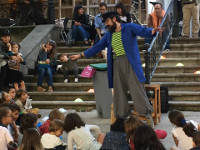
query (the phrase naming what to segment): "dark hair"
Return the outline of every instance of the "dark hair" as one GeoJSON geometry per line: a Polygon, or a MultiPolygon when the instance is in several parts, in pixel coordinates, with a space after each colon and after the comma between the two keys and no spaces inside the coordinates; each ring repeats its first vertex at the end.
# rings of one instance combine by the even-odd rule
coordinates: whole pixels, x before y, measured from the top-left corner
{"type": "Polygon", "coordinates": [[[60,111],[57,109],[53,109],[49,114],[49,120],[52,121],[55,119],[57,119],[62,120],[62,116],[64,120],[64,114],[60,111]]]}
{"type": "Polygon", "coordinates": [[[2,121],[3,117],[7,116],[8,112],[9,114],[10,109],[7,107],[4,107],[0,108],[0,123],[2,121]]]}
{"type": "Polygon", "coordinates": [[[37,118],[38,119],[36,114],[30,113],[28,113],[24,115],[21,121],[19,130],[21,131],[19,132],[23,134],[24,131],[29,128],[34,128],[35,126],[33,125],[37,122],[37,118]]]}
{"type": "Polygon", "coordinates": [[[57,51],[56,53],[56,42],[50,39],[49,39],[47,43],[45,45],[48,43],[52,46],[52,49],[49,51],[48,51],[47,55],[48,53],[48,58],[50,58],[50,60],[54,59],[56,55],[57,51]]]}
{"type": "Polygon", "coordinates": [[[23,89],[20,89],[16,91],[16,98],[20,98],[23,93],[27,93],[27,91],[23,89]]]}
{"type": "Polygon", "coordinates": [[[83,5],[79,5],[75,6],[73,13],[73,20],[77,20],[79,17],[78,10],[84,7],[81,6],[83,5]]]}
{"type": "Polygon", "coordinates": [[[22,142],[18,150],[44,150],[43,146],[42,145],[40,139],[40,135],[39,131],[35,128],[28,128],[30,129],[26,129],[24,132],[22,142]]]}
{"type": "Polygon", "coordinates": [[[196,147],[200,147],[200,131],[196,131],[193,135],[193,140],[196,146],[196,147]]]}
{"type": "Polygon", "coordinates": [[[158,139],[154,130],[150,127],[146,125],[142,125],[144,126],[139,126],[135,133],[134,137],[134,141],[131,142],[134,142],[135,148],[137,150],[144,150],[148,149],[149,150],[165,150],[164,146],[162,144],[158,139]]]}
{"type": "Polygon", "coordinates": [[[171,123],[175,124],[177,127],[182,127],[183,129],[183,130],[187,136],[192,137],[194,132],[197,130],[195,126],[190,122],[185,120],[185,118],[182,112],[177,110],[173,110],[168,113],[168,117],[171,123]]]}
{"type": "Polygon", "coordinates": [[[11,89],[16,89],[13,87],[9,87],[5,89],[5,92],[9,93],[11,89]]]}
{"type": "Polygon", "coordinates": [[[117,118],[115,122],[111,125],[111,131],[120,132],[125,132],[124,128],[124,124],[125,118],[119,117],[121,118],[117,118]]]}
{"type": "Polygon", "coordinates": [[[20,107],[16,104],[9,104],[8,106],[11,111],[14,112],[16,111],[20,112],[20,107]]]}
{"type": "Polygon", "coordinates": [[[2,97],[1,98],[4,103],[6,101],[5,96],[5,94],[8,92],[2,91],[1,93],[2,97]]]}
{"type": "Polygon", "coordinates": [[[106,10],[107,8],[107,4],[103,2],[102,1],[99,5],[99,7],[101,7],[105,6],[106,10]]]}
{"type": "Polygon", "coordinates": [[[162,4],[158,2],[156,2],[154,6],[158,4],[162,7],[162,4]]]}
{"type": "Polygon", "coordinates": [[[69,113],[66,117],[64,123],[64,129],[66,132],[66,133],[70,132],[70,131],[75,129],[75,127],[79,128],[83,126],[84,128],[85,124],[77,113],[69,113]]]}
{"type": "Polygon", "coordinates": [[[2,29],[1,32],[1,37],[10,36],[10,30],[6,29],[2,29]]]}
{"type": "Polygon", "coordinates": [[[13,42],[12,45],[13,46],[14,45],[18,45],[18,51],[19,51],[21,47],[22,46],[18,43],[13,42]]]}
{"type": "Polygon", "coordinates": [[[62,53],[58,55],[58,59],[59,59],[64,56],[67,56],[67,54],[62,53]]]}
{"type": "Polygon", "coordinates": [[[126,119],[124,123],[125,131],[127,135],[127,140],[129,140],[129,139],[133,141],[134,140],[134,136],[135,132],[139,126],[141,126],[145,124],[136,116],[131,115],[131,116],[126,119]]]}
{"type": "Polygon", "coordinates": [[[61,120],[55,119],[52,121],[51,122],[49,128],[49,132],[55,132],[60,129],[63,129],[64,128],[64,124],[61,120]]]}
{"type": "Polygon", "coordinates": [[[126,14],[126,10],[124,4],[121,2],[119,2],[115,5],[115,9],[120,8],[121,8],[122,12],[122,16],[125,16],[126,14]]]}

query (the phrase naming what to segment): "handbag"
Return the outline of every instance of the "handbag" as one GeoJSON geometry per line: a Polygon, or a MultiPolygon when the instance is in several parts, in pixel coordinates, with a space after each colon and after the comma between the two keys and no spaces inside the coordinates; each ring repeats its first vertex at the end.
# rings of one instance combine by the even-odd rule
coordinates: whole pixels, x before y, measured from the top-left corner
{"type": "Polygon", "coordinates": [[[90,78],[91,78],[96,71],[96,69],[88,65],[89,66],[86,66],[80,75],[81,77],[90,78]]]}

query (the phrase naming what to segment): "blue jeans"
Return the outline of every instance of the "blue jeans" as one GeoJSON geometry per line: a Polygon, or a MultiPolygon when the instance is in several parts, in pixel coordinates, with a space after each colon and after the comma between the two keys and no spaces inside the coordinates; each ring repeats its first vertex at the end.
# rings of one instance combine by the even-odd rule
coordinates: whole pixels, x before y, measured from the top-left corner
{"type": "Polygon", "coordinates": [[[55,73],[55,69],[53,68],[49,68],[51,67],[47,68],[38,68],[38,81],[37,85],[40,86],[42,86],[42,82],[43,82],[45,76],[47,76],[47,78],[48,86],[52,86],[53,84],[53,74],[55,73]]]}
{"type": "Polygon", "coordinates": [[[72,28],[72,42],[83,40],[83,41],[87,41],[89,39],[90,35],[82,26],[75,26],[75,24],[72,28]]]}

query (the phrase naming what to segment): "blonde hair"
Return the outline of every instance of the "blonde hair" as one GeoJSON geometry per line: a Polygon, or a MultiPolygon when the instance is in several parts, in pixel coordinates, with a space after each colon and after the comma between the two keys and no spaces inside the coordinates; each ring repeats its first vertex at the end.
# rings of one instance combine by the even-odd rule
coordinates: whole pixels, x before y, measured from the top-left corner
{"type": "Polygon", "coordinates": [[[49,120],[52,121],[55,119],[64,120],[65,117],[63,113],[57,109],[53,109],[49,114],[49,120]]]}
{"type": "Polygon", "coordinates": [[[49,132],[55,132],[60,129],[64,129],[64,125],[63,121],[57,119],[53,119],[55,120],[51,121],[49,128],[49,132]]]}

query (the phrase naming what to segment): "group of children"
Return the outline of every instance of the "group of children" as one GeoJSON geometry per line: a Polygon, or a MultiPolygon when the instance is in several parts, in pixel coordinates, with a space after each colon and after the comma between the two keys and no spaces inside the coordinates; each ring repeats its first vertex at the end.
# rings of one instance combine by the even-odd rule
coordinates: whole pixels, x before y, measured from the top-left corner
{"type": "MultiPolygon", "coordinates": [[[[69,150],[79,149],[84,150],[112,149],[113,150],[117,149],[124,150],[147,150],[145,149],[154,150],[165,150],[165,148],[159,139],[164,139],[168,134],[162,130],[154,130],[136,117],[132,115],[127,118],[117,118],[115,122],[111,125],[110,132],[102,133],[99,127],[95,125],[89,125],[85,123],[77,113],[69,113],[65,116],[59,109],[53,109],[49,114],[49,119],[44,122],[41,126],[37,125],[38,116],[33,113],[28,113],[24,114],[19,123],[16,123],[19,117],[20,109],[18,105],[14,104],[8,104],[0,104],[0,149],[15,149],[18,147],[19,150],[27,150],[31,149],[44,150],[52,149],[57,150],[65,150],[66,148],[69,150]],[[64,130],[68,134],[67,142],[60,139],[64,130]]],[[[200,136],[199,125],[195,122],[191,120],[189,121],[185,120],[184,116],[181,111],[173,110],[169,112],[169,121],[175,125],[175,128],[171,131],[177,147],[172,147],[171,150],[196,150],[200,149],[200,136]]]]}

